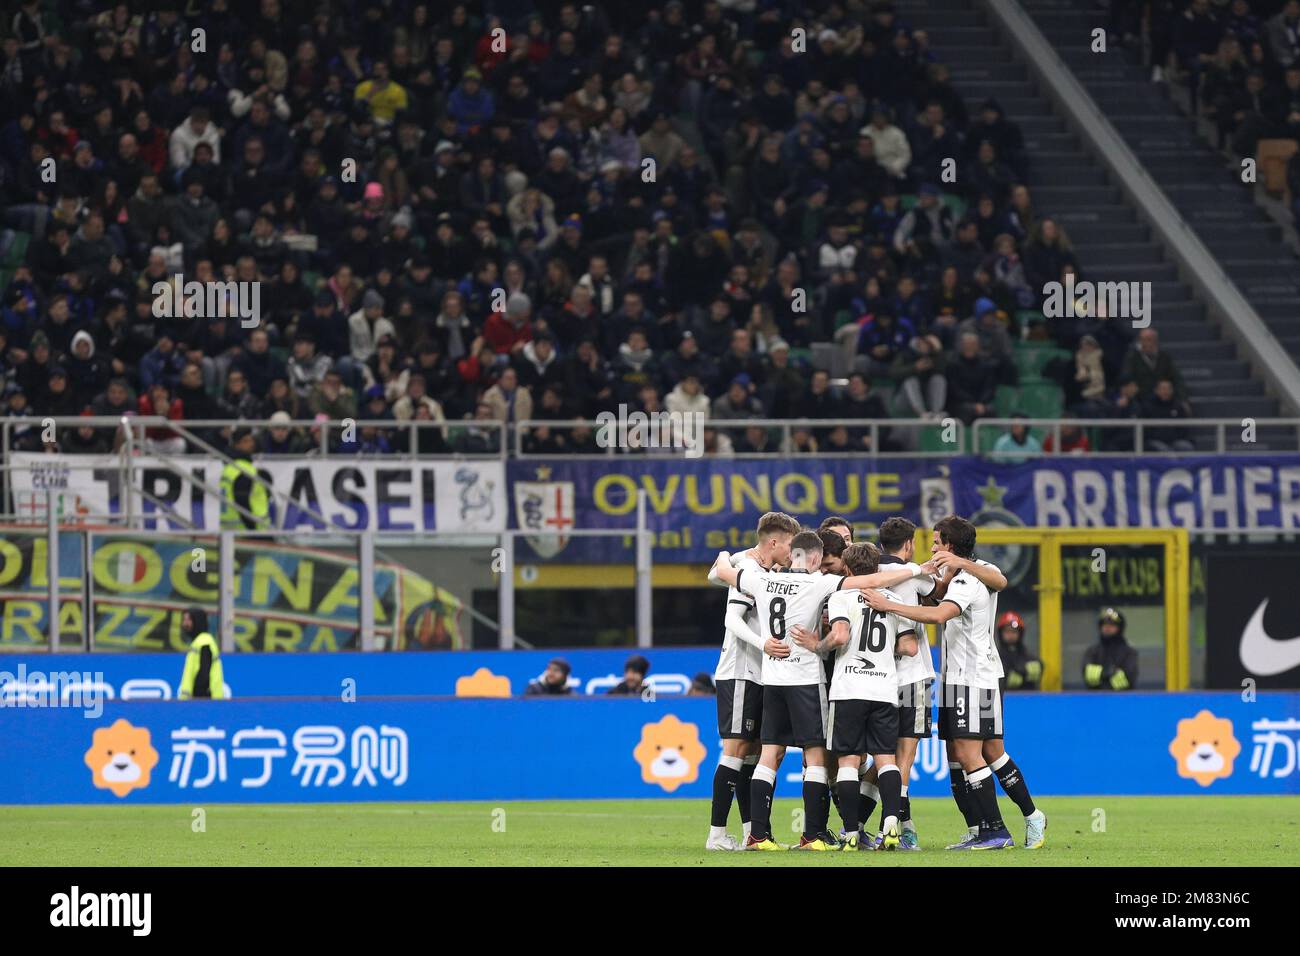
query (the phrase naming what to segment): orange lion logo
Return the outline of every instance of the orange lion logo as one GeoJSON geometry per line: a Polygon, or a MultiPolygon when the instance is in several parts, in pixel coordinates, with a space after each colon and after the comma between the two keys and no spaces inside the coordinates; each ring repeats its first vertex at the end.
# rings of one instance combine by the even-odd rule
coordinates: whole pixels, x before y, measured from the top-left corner
{"type": "Polygon", "coordinates": [[[698,777],[698,769],[706,754],[706,749],[699,739],[697,726],[692,723],[683,723],[675,716],[669,713],[660,722],[643,725],[641,740],[632,754],[642,768],[642,778],[646,783],[658,785],[671,794],[681,785],[695,782],[698,777]]]}
{"type": "Polygon", "coordinates": [[[458,678],[455,687],[455,696],[460,697],[497,698],[507,698],[511,696],[511,683],[508,677],[493,674],[487,667],[480,667],[471,675],[458,678]]]}
{"type": "Polygon", "coordinates": [[[1201,787],[1207,787],[1216,780],[1231,776],[1235,759],[1241,751],[1241,745],[1234,736],[1232,722],[1224,718],[1217,718],[1209,710],[1202,710],[1195,717],[1179,720],[1177,734],[1169,746],[1169,751],[1176,761],[1178,773],[1181,777],[1194,779],[1201,787]]]}
{"type": "Polygon", "coordinates": [[[93,782],[96,788],[111,790],[118,798],[123,797],[133,790],[148,787],[151,770],[157,765],[160,756],[151,744],[150,733],[146,728],[137,728],[124,719],[119,719],[109,727],[95,730],[91,747],[85,752],[84,761],[93,773],[93,782]]]}

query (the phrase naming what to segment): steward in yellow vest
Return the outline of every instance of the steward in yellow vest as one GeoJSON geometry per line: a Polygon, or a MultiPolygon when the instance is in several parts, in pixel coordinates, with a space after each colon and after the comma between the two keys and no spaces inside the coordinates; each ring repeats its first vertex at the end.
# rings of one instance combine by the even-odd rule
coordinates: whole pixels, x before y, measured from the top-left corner
{"type": "Polygon", "coordinates": [[[258,481],[256,468],[251,459],[256,447],[256,440],[251,430],[241,427],[235,431],[232,443],[232,461],[223,468],[220,481],[223,504],[221,516],[221,528],[226,529],[269,530],[271,527],[268,490],[258,481]],[[235,504],[252,514],[251,518],[237,510],[235,504]]]}
{"type": "Polygon", "coordinates": [[[191,607],[184,612],[182,618],[182,632],[191,642],[187,652],[179,694],[180,699],[224,699],[226,695],[219,644],[212,634],[208,632],[208,620],[206,611],[198,607],[191,607]]]}

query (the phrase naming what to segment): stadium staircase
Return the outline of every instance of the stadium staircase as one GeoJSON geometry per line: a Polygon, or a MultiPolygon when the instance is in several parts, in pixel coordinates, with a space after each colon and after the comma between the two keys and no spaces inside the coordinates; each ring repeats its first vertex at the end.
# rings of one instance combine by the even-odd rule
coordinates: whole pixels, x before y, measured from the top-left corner
{"type": "MultiPolygon", "coordinates": [[[[900,18],[928,32],[938,57],[951,67],[952,79],[973,114],[982,100],[992,96],[1024,133],[1030,166],[1029,185],[1038,214],[1055,217],[1070,235],[1084,278],[1095,281],[1151,281],[1154,324],[1161,336],[1161,346],[1174,356],[1186,380],[1195,415],[1208,418],[1278,417],[1279,408],[1208,315],[1194,290],[1180,279],[1176,268],[1085,143],[1068,128],[984,12],[982,0],[903,0],[896,4],[900,18]]],[[[1248,192],[1228,179],[1221,162],[1198,138],[1190,122],[1178,116],[1155,87],[1146,87],[1119,56],[1105,57],[1088,52],[1091,30],[1105,21],[1070,0],[1028,0],[1023,4],[1156,179],[1258,309],[1288,348],[1300,353],[1300,289],[1278,276],[1295,276],[1295,262],[1281,243],[1280,230],[1251,205],[1248,192]],[[1260,298],[1255,294],[1287,297],[1295,306],[1260,298]]],[[[1295,446],[1294,430],[1261,428],[1253,450],[1295,446]]],[[[1037,406],[1032,383],[1024,389],[1021,410],[1035,417],[1051,409],[1037,406]]],[[[1194,435],[1197,445],[1211,450],[1214,438],[1208,432],[1194,435]]]]}

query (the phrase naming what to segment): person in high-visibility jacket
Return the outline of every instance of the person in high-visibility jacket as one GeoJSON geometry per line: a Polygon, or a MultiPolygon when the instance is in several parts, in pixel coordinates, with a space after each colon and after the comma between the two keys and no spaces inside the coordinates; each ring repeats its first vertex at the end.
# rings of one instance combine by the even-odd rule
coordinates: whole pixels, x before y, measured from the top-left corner
{"type": "Polygon", "coordinates": [[[180,699],[224,699],[226,694],[218,640],[208,631],[208,620],[206,611],[198,607],[191,607],[184,612],[182,618],[182,632],[191,641],[186,656],[179,694],[180,699]]]}
{"type": "Polygon", "coordinates": [[[221,527],[226,528],[253,530],[268,530],[271,525],[270,519],[269,496],[265,485],[256,480],[258,474],[251,458],[256,449],[256,439],[251,429],[241,428],[235,431],[232,442],[232,460],[222,470],[220,484],[223,500],[221,527]],[[235,505],[250,513],[252,517],[240,512],[235,505]]]}
{"type": "Polygon", "coordinates": [[[1125,619],[1123,614],[1112,606],[1101,610],[1098,621],[1099,626],[1098,641],[1084,652],[1083,673],[1085,684],[1089,689],[1122,691],[1132,689],[1138,682],[1139,659],[1138,650],[1128,643],[1125,634],[1125,619]]]}
{"type": "Polygon", "coordinates": [[[996,645],[1005,675],[1004,690],[1037,690],[1042,676],[1042,662],[1030,652],[1026,644],[1026,629],[1024,619],[1016,611],[1008,610],[999,617],[995,637],[996,645]]]}

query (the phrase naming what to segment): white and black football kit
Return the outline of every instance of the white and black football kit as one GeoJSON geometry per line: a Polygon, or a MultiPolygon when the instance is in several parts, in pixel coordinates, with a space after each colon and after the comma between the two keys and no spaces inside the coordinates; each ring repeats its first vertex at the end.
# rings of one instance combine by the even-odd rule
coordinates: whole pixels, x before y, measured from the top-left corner
{"type": "MultiPolygon", "coordinates": [[[[915,633],[915,625],[893,614],[874,610],[868,606],[860,590],[836,592],[829,600],[828,611],[832,627],[840,620],[849,626],[849,641],[836,649],[830,696],[830,732],[828,747],[837,752],[855,754],[893,754],[899,734],[898,676],[895,656],[898,637],[915,633]]],[[[889,600],[903,604],[903,597],[890,589],[880,591],[889,600]]]]}
{"type": "Polygon", "coordinates": [[[960,614],[944,623],[942,631],[941,695],[939,718],[939,737],[946,740],[962,738],[1001,739],[1004,733],[999,682],[1003,672],[993,637],[996,596],[983,584],[967,572],[957,572],[940,603],[952,603],[960,609],[960,614]]]}
{"type": "MultiPolygon", "coordinates": [[[[759,740],[763,704],[762,651],[724,629],[723,644],[715,675],[719,735],[724,739],[759,740]]],[[[754,598],[734,587],[728,589],[728,610],[733,604],[743,608],[746,622],[757,632],[758,628],[754,598]]],[[[735,567],[755,573],[764,569],[753,557],[745,557],[735,567]]]]}
{"type": "Polygon", "coordinates": [[[824,745],[827,731],[828,703],[822,659],[814,652],[801,647],[793,641],[792,630],[797,624],[814,633],[818,633],[823,606],[831,594],[840,589],[845,578],[800,570],[777,573],[766,571],[740,570],[735,587],[754,598],[760,637],[780,641],[790,647],[790,655],[784,659],[763,655],[762,665],[763,703],[760,740],[764,744],[807,747],[824,745]]]}
{"type": "MultiPolygon", "coordinates": [[[[932,731],[932,701],[935,672],[925,626],[904,620],[914,628],[919,646],[916,656],[900,658],[897,663],[899,716],[899,737],[928,738],[932,731]]],[[[925,574],[893,586],[890,590],[898,603],[916,606],[920,603],[920,597],[928,596],[934,589],[934,580],[925,574]]],[[[885,553],[880,560],[880,569],[884,570],[890,565],[904,565],[903,559],[885,553]]]]}

